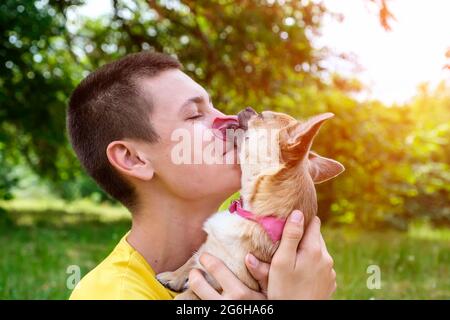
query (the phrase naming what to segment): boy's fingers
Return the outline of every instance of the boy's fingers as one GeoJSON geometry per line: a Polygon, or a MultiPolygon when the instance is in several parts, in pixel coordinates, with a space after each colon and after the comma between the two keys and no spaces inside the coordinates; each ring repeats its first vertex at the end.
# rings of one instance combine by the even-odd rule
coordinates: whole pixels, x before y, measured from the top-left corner
{"type": "Polygon", "coordinates": [[[228,291],[233,292],[237,288],[241,288],[245,287],[242,283],[234,274],[223,262],[222,260],[208,253],[205,253],[200,256],[200,261],[203,266],[206,270],[220,285],[224,291],[228,291]]]}
{"type": "Polygon", "coordinates": [[[195,294],[202,300],[216,300],[221,298],[221,296],[206,280],[202,274],[199,269],[192,269],[189,275],[189,288],[194,291],[195,294]]]}
{"type": "Polygon", "coordinates": [[[322,234],[320,234],[320,241],[322,248],[325,248],[326,250],[326,245],[324,240],[322,234]]]}
{"type": "Polygon", "coordinates": [[[308,226],[308,227],[305,232],[303,239],[300,244],[300,248],[317,248],[321,249],[322,245],[321,234],[320,229],[321,223],[319,218],[318,217],[314,217],[308,226]]]}
{"type": "Polygon", "coordinates": [[[327,258],[329,262],[332,266],[334,265],[334,261],[330,254],[329,253],[324,240],[322,234],[320,235],[321,245],[321,250],[324,256],[327,257],[327,258]]]}
{"type": "Polygon", "coordinates": [[[295,262],[296,256],[299,243],[303,236],[304,226],[304,216],[302,212],[298,210],[294,210],[287,220],[284,228],[280,245],[276,252],[276,258],[285,261],[292,262],[292,266],[295,262]]]}
{"type": "Polygon", "coordinates": [[[320,241],[322,252],[327,253],[328,253],[328,250],[325,242],[323,237],[321,233],[320,234],[320,241]]]}
{"type": "Polygon", "coordinates": [[[268,281],[268,277],[270,265],[266,263],[259,261],[255,256],[250,253],[246,255],[245,261],[247,268],[252,276],[256,281],[258,281],[260,288],[263,293],[267,293],[268,281]]]}

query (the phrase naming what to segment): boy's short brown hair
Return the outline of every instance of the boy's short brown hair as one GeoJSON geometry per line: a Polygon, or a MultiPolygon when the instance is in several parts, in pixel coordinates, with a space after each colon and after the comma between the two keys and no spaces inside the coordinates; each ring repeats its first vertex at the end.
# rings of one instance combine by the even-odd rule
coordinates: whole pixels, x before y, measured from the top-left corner
{"type": "Polygon", "coordinates": [[[181,65],[178,60],[166,54],[144,52],[128,55],[118,60],[103,66],[86,77],[77,87],[71,95],[67,112],[67,127],[71,143],[81,163],[88,173],[106,192],[130,209],[135,205],[135,194],[134,189],[109,163],[106,153],[107,145],[113,141],[127,138],[154,142],[158,140],[158,136],[150,122],[151,102],[143,97],[139,83],[139,79],[156,76],[162,71],[170,69],[181,69],[181,65]]]}

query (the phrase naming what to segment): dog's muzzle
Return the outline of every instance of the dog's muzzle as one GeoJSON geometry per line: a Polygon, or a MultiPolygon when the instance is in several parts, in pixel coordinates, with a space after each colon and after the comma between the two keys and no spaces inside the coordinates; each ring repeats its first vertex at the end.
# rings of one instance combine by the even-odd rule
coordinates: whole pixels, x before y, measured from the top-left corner
{"type": "Polygon", "coordinates": [[[258,115],[258,114],[255,110],[250,107],[246,107],[246,108],[238,113],[238,116],[239,128],[246,130],[248,129],[248,122],[254,115],[258,115]]]}

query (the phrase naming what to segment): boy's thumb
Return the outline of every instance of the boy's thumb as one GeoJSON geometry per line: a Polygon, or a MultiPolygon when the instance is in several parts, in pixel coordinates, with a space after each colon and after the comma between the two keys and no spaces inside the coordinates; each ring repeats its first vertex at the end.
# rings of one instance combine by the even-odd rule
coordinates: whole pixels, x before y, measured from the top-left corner
{"type": "Polygon", "coordinates": [[[267,293],[268,281],[268,277],[270,266],[270,265],[257,259],[255,256],[250,253],[248,253],[245,258],[245,263],[247,267],[248,270],[252,276],[259,284],[260,288],[263,293],[267,293]]]}
{"type": "Polygon", "coordinates": [[[298,210],[294,210],[289,217],[284,228],[281,241],[280,246],[278,250],[284,253],[294,257],[296,255],[298,246],[303,236],[304,230],[304,216],[302,212],[298,210]]]}

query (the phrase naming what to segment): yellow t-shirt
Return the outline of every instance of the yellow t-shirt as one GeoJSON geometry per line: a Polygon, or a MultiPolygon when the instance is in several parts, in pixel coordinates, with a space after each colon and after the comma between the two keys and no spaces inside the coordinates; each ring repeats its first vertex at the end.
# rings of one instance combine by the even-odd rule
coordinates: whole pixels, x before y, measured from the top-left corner
{"type": "Polygon", "coordinates": [[[119,299],[154,300],[166,300],[173,299],[177,293],[169,290],[159,283],[155,277],[155,273],[147,262],[126,240],[128,232],[120,241],[108,257],[95,268],[86,275],[77,285],[70,296],[70,300],[115,300],[119,299]]]}

